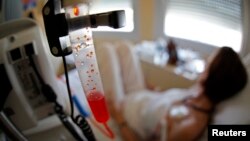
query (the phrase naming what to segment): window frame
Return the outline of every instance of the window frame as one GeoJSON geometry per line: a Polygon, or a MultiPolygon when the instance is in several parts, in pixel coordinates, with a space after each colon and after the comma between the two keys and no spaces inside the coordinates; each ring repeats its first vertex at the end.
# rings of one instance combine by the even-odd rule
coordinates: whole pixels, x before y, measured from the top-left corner
{"type": "MultiPolygon", "coordinates": [[[[169,38],[167,37],[169,36],[165,35],[163,28],[164,29],[166,9],[167,9],[168,3],[169,0],[160,0],[155,2],[155,17],[156,17],[154,25],[155,29],[154,30],[154,36],[158,38],[161,37],[169,38]]],[[[250,25],[247,24],[250,23],[250,5],[249,7],[250,3],[248,0],[243,0],[243,12],[242,31],[242,39],[241,48],[239,52],[240,55],[244,56],[246,54],[246,50],[248,52],[250,52],[250,49],[247,48],[247,44],[250,44],[250,41],[246,40],[249,38],[250,32],[250,25]]],[[[192,50],[194,50],[203,54],[206,56],[210,54],[213,50],[217,48],[216,46],[199,42],[185,39],[173,37],[169,37],[172,38],[180,45],[180,46],[185,48],[189,48],[192,50]],[[182,46],[186,44],[188,44],[188,46],[182,46]],[[205,47],[200,47],[200,46],[204,46],[205,47]]]]}
{"type": "Polygon", "coordinates": [[[250,1],[248,0],[243,0],[243,19],[242,24],[243,22],[242,29],[242,42],[240,54],[242,56],[246,56],[250,51],[250,39],[249,41],[250,35],[250,24],[249,26],[250,22],[250,1]]]}

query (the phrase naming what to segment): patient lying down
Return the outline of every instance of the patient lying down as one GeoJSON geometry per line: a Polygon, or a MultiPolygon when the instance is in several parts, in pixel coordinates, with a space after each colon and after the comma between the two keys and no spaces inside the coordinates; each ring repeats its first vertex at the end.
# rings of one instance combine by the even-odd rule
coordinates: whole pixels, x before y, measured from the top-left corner
{"type": "Polygon", "coordinates": [[[219,103],[237,94],[244,87],[247,82],[247,74],[244,66],[238,54],[228,47],[222,47],[209,57],[205,71],[200,76],[195,85],[188,89],[171,89],[164,92],[156,92],[144,91],[126,95],[119,108],[115,107],[112,99],[109,99],[108,103],[111,116],[118,125],[123,140],[128,141],[150,140],[151,141],[193,141],[199,139],[210,122],[215,106],[219,103]]]}

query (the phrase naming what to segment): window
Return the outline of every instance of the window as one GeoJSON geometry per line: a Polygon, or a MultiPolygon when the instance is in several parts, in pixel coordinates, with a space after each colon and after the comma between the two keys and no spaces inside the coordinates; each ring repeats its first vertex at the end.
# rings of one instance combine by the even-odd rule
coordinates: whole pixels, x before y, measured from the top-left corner
{"type": "Polygon", "coordinates": [[[223,46],[227,46],[232,47],[235,51],[239,52],[241,48],[242,36],[242,14],[243,0],[168,0],[167,5],[167,9],[165,17],[164,33],[169,36],[177,37],[205,43],[219,47],[223,46]]]}
{"type": "Polygon", "coordinates": [[[122,28],[118,29],[114,29],[107,27],[99,27],[95,29],[92,30],[95,31],[104,31],[121,32],[132,32],[134,29],[134,20],[133,15],[132,0],[95,0],[97,1],[93,1],[92,5],[91,3],[90,14],[94,13],[98,13],[110,11],[117,10],[125,10],[126,20],[126,26],[122,28]]]}

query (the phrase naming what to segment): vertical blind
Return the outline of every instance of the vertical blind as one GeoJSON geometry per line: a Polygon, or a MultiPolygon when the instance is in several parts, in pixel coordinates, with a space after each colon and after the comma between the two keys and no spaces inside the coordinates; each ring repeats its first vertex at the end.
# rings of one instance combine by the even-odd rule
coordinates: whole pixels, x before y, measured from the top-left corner
{"type": "MultiPolygon", "coordinates": [[[[169,32],[174,32],[174,29],[168,29],[171,28],[179,28],[185,30],[185,28],[190,28],[189,32],[193,29],[194,33],[200,33],[195,31],[195,29],[205,31],[205,28],[212,28],[207,25],[211,25],[223,28],[223,30],[218,30],[218,32],[223,32],[221,36],[232,36],[228,38],[236,38],[232,46],[239,46],[235,49],[238,50],[241,43],[241,36],[233,37],[237,35],[232,35],[230,34],[241,33],[242,29],[243,9],[243,0],[167,0],[167,7],[165,21],[165,33],[169,35],[169,32]],[[170,26],[175,24],[173,22],[182,22],[182,24],[178,24],[173,27],[170,26]],[[224,31],[224,29],[228,29],[228,33],[226,34],[227,31],[224,31]],[[177,25],[184,26],[182,27],[177,27],[177,25]],[[239,41],[240,43],[235,43],[239,41]],[[193,23],[193,28],[192,26],[193,23]]],[[[217,35],[216,30],[211,29],[212,33],[217,35]]],[[[204,38],[211,38],[200,34],[199,36],[204,36],[204,38]]],[[[202,32],[202,34],[208,34],[210,33],[202,32]]],[[[185,32],[185,33],[187,37],[189,33],[185,32]]],[[[195,36],[190,33],[190,37],[195,36]]],[[[226,38],[228,37],[223,37],[226,38]]],[[[215,41],[218,42],[220,41],[215,41]]]]}
{"type": "Polygon", "coordinates": [[[217,24],[221,25],[226,26],[232,29],[241,30],[242,20],[242,0],[169,0],[168,7],[168,12],[170,13],[172,12],[181,14],[181,13],[189,15],[197,19],[204,20],[217,24]]]}

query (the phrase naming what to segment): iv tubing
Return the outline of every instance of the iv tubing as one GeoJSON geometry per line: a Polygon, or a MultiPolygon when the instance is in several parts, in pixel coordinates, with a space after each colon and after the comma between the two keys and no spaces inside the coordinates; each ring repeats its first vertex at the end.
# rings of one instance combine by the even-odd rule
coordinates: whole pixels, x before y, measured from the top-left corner
{"type": "MultiPolygon", "coordinates": [[[[112,139],[115,137],[114,133],[112,131],[105,122],[104,124],[103,125],[105,129],[101,128],[97,122],[91,117],[90,117],[89,113],[87,113],[83,107],[79,107],[83,105],[80,105],[79,101],[77,102],[75,101],[78,101],[73,99],[77,99],[77,97],[73,97],[77,95],[74,95],[72,96],[73,100],[74,103],[78,103],[75,105],[79,105],[77,106],[76,106],[79,111],[82,115],[88,119],[89,116],[89,120],[93,125],[94,126],[103,134],[108,137],[112,139]],[[85,112],[80,112],[83,110],[85,112]]],[[[66,83],[65,81],[62,82],[66,83]]],[[[73,91],[72,89],[71,91],[73,91]]]]}
{"type": "Polygon", "coordinates": [[[63,63],[65,74],[66,83],[67,87],[68,94],[70,105],[70,111],[71,111],[70,115],[72,119],[73,122],[74,120],[74,111],[73,102],[71,96],[70,84],[69,83],[68,72],[66,63],[66,59],[65,55],[62,55],[63,63]]]}
{"type": "Polygon", "coordinates": [[[101,128],[97,122],[92,118],[90,118],[90,122],[103,134],[110,138],[110,139],[114,139],[115,135],[114,134],[107,124],[108,123],[103,123],[105,129],[101,128]]]}

